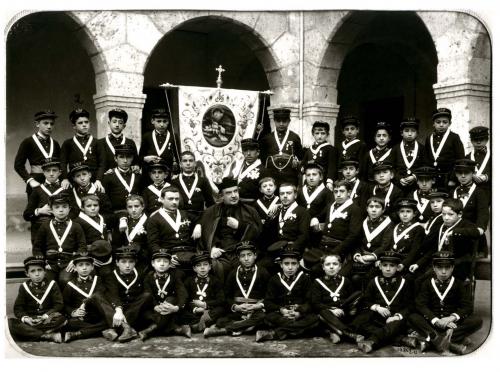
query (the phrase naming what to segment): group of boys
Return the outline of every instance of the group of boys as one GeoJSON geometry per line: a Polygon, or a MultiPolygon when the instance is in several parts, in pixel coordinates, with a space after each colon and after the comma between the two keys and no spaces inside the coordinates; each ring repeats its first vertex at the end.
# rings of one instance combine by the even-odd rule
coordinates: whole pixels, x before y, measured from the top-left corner
{"type": "Polygon", "coordinates": [[[8,320],[15,337],[60,342],[103,334],[107,339],[125,342],[137,337],[143,340],[153,335],[177,333],[191,338],[191,332],[202,332],[206,337],[256,332],[256,341],[302,336],[327,330],[333,342],[355,342],[360,350],[367,352],[393,342],[424,350],[432,345],[439,351],[466,352],[469,341],[466,336],[481,327],[481,320],[472,316],[471,276],[476,246],[484,250],[489,215],[491,174],[488,128],[475,126],[470,132],[474,150],[465,157],[463,144],[457,134],[450,131],[451,111],[439,108],[433,115],[434,131],[422,146],[417,140],[419,121],[410,117],[401,123],[402,141],[390,149],[390,129],[386,123],[378,123],[372,150],[358,138],[359,120],[346,116],[341,122],[345,138],[338,147],[328,143],[329,123],[315,122],[311,128],[315,143],[304,151],[299,136],[290,130],[290,110],[274,109],[275,131],[258,140],[241,139],[243,159],[232,162],[218,190],[223,201],[216,204],[211,183],[198,172],[195,154],[186,150],[177,156],[174,136],[168,129],[171,120],[165,109],[154,110],[151,120],[154,130],[144,136],[139,153],[133,141],[123,136],[128,114],[119,108],[109,112],[110,135],[96,141],[90,134],[89,112],[78,108],[69,115],[76,134],[61,147],[50,137],[56,116],[48,110],[35,114],[37,133],[22,142],[16,158],[16,170],[27,183],[28,204],[23,216],[31,223],[33,255],[24,261],[29,281],[21,286],[14,310],[17,319],[8,320]],[[28,159],[32,171],[24,169],[28,159]]]}

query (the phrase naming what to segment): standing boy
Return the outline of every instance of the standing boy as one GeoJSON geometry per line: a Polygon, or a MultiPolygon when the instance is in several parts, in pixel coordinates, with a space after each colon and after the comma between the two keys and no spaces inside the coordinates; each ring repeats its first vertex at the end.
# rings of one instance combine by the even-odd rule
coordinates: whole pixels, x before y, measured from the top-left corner
{"type": "Polygon", "coordinates": [[[376,146],[368,151],[360,163],[361,167],[361,178],[369,182],[373,182],[374,180],[373,168],[376,163],[383,161],[392,165],[394,161],[394,155],[389,144],[391,140],[390,126],[384,122],[378,122],[376,125],[374,138],[376,146]]]}
{"type": "Polygon", "coordinates": [[[373,167],[373,173],[376,184],[373,188],[372,195],[384,200],[384,206],[385,212],[393,221],[397,221],[397,217],[394,210],[395,201],[404,196],[401,191],[392,181],[394,174],[392,164],[384,160],[376,163],[373,167]]]}
{"type": "Polygon", "coordinates": [[[491,156],[490,149],[488,144],[489,140],[489,128],[482,126],[473,127],[469,132],[470,140],[473,146],[473,149],[466,157],[476,162],[473,179],[475,184],[480,188],[487,193],[489,203],[491,204],[491,188],[492,183],[491,178],[492,174],[491,163],[491,156]]]}
{"type": "Polygon", "coordinates": [[[168,174],[169,169],[165,161],[161,159],[157,162],[153,162],[147,165],[147,169],[151,183],[143,190],[142,194],[145,204],[145,210],[147,215],[150,216],[155,212],[162,207],[161,196],[161,192],[163,188],[170,186],[170,183],[166,181],[168,174]]]}
{"type": "Polygon", "coordinates": [[[355,116],[346,116],[341,119],[341,125],[344,138],[339,147],[335,147],[337,153],[336,158],[337,165],[338,164],[347,159],[356,160],[359,165],[364,158],[367,148],[364,142],[357,138],[359,134],[359,128],[360,122],[355,116]]]}

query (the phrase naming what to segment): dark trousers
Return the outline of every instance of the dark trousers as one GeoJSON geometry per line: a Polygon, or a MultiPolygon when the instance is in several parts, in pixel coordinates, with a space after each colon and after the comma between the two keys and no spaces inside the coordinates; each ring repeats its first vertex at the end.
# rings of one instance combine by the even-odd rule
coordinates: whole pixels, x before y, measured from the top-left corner
{"type": "Polygon", "coordinates": [[[230,313],[223,317],[218,319],[216,323],[217,327],[224,328],[230,332],[234,332],[243,331],[250,327],[256,327],[260,326],[264,323],[266,316],[265,312],[261,311],[255,311],[250,314],[245,316],[240,313],[230,313]]]}
{"type": "Polygon", "coordinates": [[[386,323],[386,319],[384,318],[376,312],[369,310],[363,310],[354,320],[351,325],[355,332],[366,336],[375,342],[374,348],[378,348],[391,343],[391,342],[404,333],[407,327],[405,319],[401,320],[397,320],[390,323],[386,323]]]}
{"type": "Polygon", "coordinates": [[[93,295],[86,301],[85,306],[86,313],[85,317],[81,318],[74,318],[69,315],[68,323],[66,326],[67,331],[81,331],[81,338],[89,338],[96,335],[100,335],[101,331],[105,330],[108,327],[106,322],[103,318],[99,311],[98,305],[96,303],[96,297],[97,296],[93,295]]]}
{"type": "Polygon", "coordinates": [[[161,334],[166,335],[172,333],[178,326],[178,313],[172,313],[167,315],[163,315],[153,310],[148,310],[144,315],[145,318],[149,320],[153,323],[157,325],[157,329],[154,332],[154,334],[161,334]]]}
{"type": "Polygon", "coordinates": [[[351,332],[351,331],[350,327],[343,321],[348,321],[349,319],[347,314],[345,314],[342,320],[333,314],[330,310],[326,309],[319,312],[320,318],[332,331],[336,332],[340,331],[342,332],[346,331],[351,332]]]}
{"type": "Polygon", "coordinates": [[[203,313],[195,313],[191,312],[193,311],[189,307],[183,311],[179,316],[179,321],[183,324],[193,325],[199,323],[202,316],[206,311],[208,313],[209,319],[205,321],[206,328],[208,327],[216,322],[218,318],[224,315],[225,311],[223,307],[217,307],[207,310],[203,313]]]}
{"type": "Polygon", "coordinates": [[[299,337],[309,332],[312,332],[316,328],[319,323],[318,315],[314,314],[305,314],[300,319],[293,320],[286,318],[279,312],[273,312],[266,315],[265,321],[276,333],[278,339],[284,339],[288,337],[299,337]]]}
{"type": "MultiPolygon", "coordinates": [[[[140,317],[144,312],[151,308],[153,299],[151,294],[147,292],[142,292],[134,301],[123,303],[122,309],[128,324],[133,327],[137,327],[139,325],[140,317]]],[[[100,312],[104,317],[108,327],[113,328],[113,318],[115,311],[111,304],[107,301],[103,295],[100,294],[96,296],[95,302],[100,312]]]]}
{"type": "MultiPolygon", "coordinates": [[[[451,341],[457,343],[462,342],[465,337],[473,333],[481,328],[483,321],[478,317],[473,315],[464,319],[460,319],[457,323],[457,328],[453,330],[451,341]]],[[[443,334],[446,330],[441,329],[434,326],[421,315],[416,313],[414,313],[409,316],[409,323],[418,333],[425,337],[429,337],[433,338],[437,335],[443,334]]]]}
{"type": "Polygon", "coordinates": [[[58,266],[55,264],[51,264],[51,269],[47,270],[47,278],[50,280],[55,280],[57,281],[60,288],[63,289],[70,280],[74,278],[75,274],[74,272],[67,272],[66,270],[66,266],[62,267],[62,268],[58,266]]]}
{"type": "Polygon", "coordinates": [[[234,252],[226,252],[218,258],[212,260],[212,266],[214,274],[223,284],[225,282],[225,278],[229,273],[233,269],[239,264],[238,258],[234,252]]]}
{"type": "Polygon", "coordinates": [[[20,320],[16,318],[9,318],[8,323],[10,331],[14,339],[17,339],[31,341],[35,341],[39,340],[43,334],[51,332],[60,329],[66,323],[66,318],[61,314],[57,314],[45,322],[32,326],[24,323],[20,320]]]}

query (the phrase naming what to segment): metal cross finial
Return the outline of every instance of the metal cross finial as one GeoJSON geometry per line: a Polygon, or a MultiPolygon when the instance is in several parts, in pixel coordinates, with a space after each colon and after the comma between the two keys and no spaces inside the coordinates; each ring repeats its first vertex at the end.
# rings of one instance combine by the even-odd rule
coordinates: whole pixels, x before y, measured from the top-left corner
{"type": "Polygon", "coordinates": [[[218,71],[218,77],[216,81],[217,87],[217,88],[221,88],[222,80],[221,76],[223,72],[227,71],[220,65],[219,66],[219,67],[214,70],[218,71]]]}

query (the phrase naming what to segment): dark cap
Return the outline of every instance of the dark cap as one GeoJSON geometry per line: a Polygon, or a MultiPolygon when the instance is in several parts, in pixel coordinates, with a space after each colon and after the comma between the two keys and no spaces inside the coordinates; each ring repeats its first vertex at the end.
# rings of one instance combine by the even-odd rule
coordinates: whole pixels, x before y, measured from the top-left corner
{"type": "Polygon", "coordinates": [[[273,110],[273,116],[274,120],[290,121],[290,109],[282,108],[278,108],[273,110]]]}
{"type": "Polygon", "coordinates": [[[112,252],[112,248],[110,242],[106,240],[96,240],[91,244],[87,247],[87,248],[89,255],[93,257],[94,258],[101,260],[102,258],[106,258],[110,256],[112,252]]]}
{"type": "Polygon", "coordinates": [[[94,261],[93,257],[89,255],[89,253],[85,251],[81,251],[76,254],[76,256],[74,256],[73,260],[72,260],[75,265],[79,262],[87,262],[94,263],[94,261]]]}
{"type": "Polygon", "coordinates": [[[433,264],[440,263],[449,263],[453,264],[454,262],[454,257],[452,252],[446,251],[439,251],[433,254],[433,264]]]}
{"type": "Polygon", "coordinates": [[[152,254],[152,258],[153,260],[157,258],[166,258],[169,260],[171,260],[171,255],[168,251],[168,250],[164,248],[159,248],[161,249],[155,250],[152,254]]]}
{"type": "Polygon", "coordinates": [[[57,116],[54,111],[50,110],[51,109],[48,109],[40,111],[36,113],[35,112],[34,119],[36,121],[41,121],[39,120],[50,118],[48,119],[53,119],[57,118],[57,116]]]}
{"type": "Polygon", "coordinates": [[[119,248],[116,249],[115,254],[115,258],[118,260],[124,258],[129,258],[136,259],[137,257],[136,250],[134,246],[123,246],[119,248]]]}
{"type": "Polygon", "coordinates": [[[433,120],[437,118],[437,117],[444,116],[448,117],[451,121],[452,116],[451,112],[452,111],[447,108],[439,108],[433,112],[432,117],[433,120]]]}
{"type": "Polygon", "coordinates": [[[293,243],[294,242],[289,242],[281,248],[279,255],[281,259],[288,257],[295,258],[299,260],[301,259],[301,253],[294,248],[293,243]]]}
{"type": "Polygon", "coordinates": [[[219,191],[223,191],[225,189],[233,187],[238,186],[237,180],[230,177],[224,177],[222,180],[221,184],[219,185],[218,186],[219,191]]]}
{"type": "Polygon", "coordinates": [[[114,147],[115,149],[115,155],[122,154],[128,155],[132,155],[135,154],[136,149],[131,144],[125,143],[123,144],[119,144],[114,147]]]}
{"type": "Polygon", "coordinates": [[[415,169],[413,172],[417,177],[417,178],[422,177],[435,177],[436,173],[436,170],[432,167],[427,166],[423,166],[415,169]]]}
{"type": "Polygon", "coordinates": [[[168,118],[169,120],[170,116],[166,109],[160,108],[155,108],[157,109],[153,109],[151,115],[151,119],[156,118],[168,118]]]}
{"type": "Polygon", "coordinates": [[[428,198],[429,200],[437,198],[447,199],[449,196],[449,194],[443,189],[437,189],[432,191],[428,194],[428,198]]]}
{"type": "Polygon", "coordinates": [[[49,206],[53,206],[55,204],[65,204],[65,203],[69,204],[70,202],[70,198],[67,192],[63,191],[60,192],[49,197],[49,206]]]}
{"type": "Polygon", "coordinates": [[[390,170],[394,169],[393,168],[393,164],[387,161],[377,161],[373,166],[373,172],[374,172],[391,169],[390,170]]]}
{"type": "Polygon", "coordinates": [[[397,200],[395,205],[396,209],[405,208],[411,208],[416,211],[417,211],[417,201],[411,198],[401,198],[397,200]]]}
{"type": "Polygon", "coordinates": [[[45,258],[42,256],[29,256],[31,257],[27,257],[23,262],[23,264],[26,270],[30,265],[35,265],[45,267],[45,258]]]}
{"type": "Polygon", "coordinates": [[[198,253],[192,256],[191,261],[192,266],[194,266],[199,263],[202,262],[207,262],[211,263],[211,258],[209,254],[205,252],[200,252],[202,253],[198,253]]]}
{"type": "Polygon", "coordinates": [[[75,123],[78,118],[83,117],[89,118],[90,116],[89,112],[82,108],[79,108],[75,109],[70,113],[69,118],[72,123],[75,123]]]}
{"type": "Polygon", "coordinates": [[[109,119],[111,119],[113,117],[121,118],[126,123],[128,119],[128,115],[125,110],[119,108],[115,108],[111,110],[110,110],[108,114],[109,119]]]}
{"type": "Polygon", "coordinates": [[[409,127],[414,128],[418,130],[419,128],[419,119],[412,117],[408,117],[404,119],[403,120],[400,124],[400,129],[405,129],[403,128],[409,127]]]}
{"type": "Polygon", "coordinates": [[[51,157],[53,158],[47,158],[43,159],[43,163],[41,165],[42,170],[48,167],[56,166],[60,168],[61,168],[61,166],[60,159],[56,157],[51,157]]]}
{"type": "Polygon", "coordinates": [[[259,182],[258,180],[259,186],[260,186],[262,182],[267,181],[268,178],[272,178],[275,184],[276,184],[276,180],[274,175],[271,169],[267,168],[263,168],[260,172],[259,182]]]}
{"type": "Polygon", "coordinates": [[[83,162],[77,162],[70,165],[69,175],[72,176],[77,172],[80,171],[85,170],[90,171],[90,167],[87,163],[83,162]]]}
{"type": "Polygon", "coordinates": [[[376,123],[375,131],[380,130],[378,129],[383,129],[387,131],[389,133],[391,132],[391,128],[392,129],[390,124],[386,122],[381,121],[376,123]]]}
{"type": "Polygon", "coordinates": [[[401,256],[398,252],[392,251],[384,251],[379,257],[379,261],[384,262],[390,262],[399,263],[402,261],[402,257],[401,256]]]}
{"type": "Polygon", "coordinates": [[[318,163],[313,160],[311,160],[307,162],[304,167],[304,174],[307,169],[317,169],[322,173],[324,173],[324,168],[318,163]]]}
{"type": "Polygon", "coordinates": [[[489,128],[488,128],[484,126],[476,126],[469,131],[470,139],[473,140],[477,140],[488,139],[489,137],[489,128]]]}
{"type": "Polygon", "coordinates": [[[357,168],[359,167],[359,163],[356,159],[350,158],[346,158],[345,160],[341,161],[340,168],[343,168],[347,166],[354,166],[357,168]]]}
{"type": "Polygon", "coordinates": [[[328,132],[330,131],[330,127],[329,123],[322,121],[315,121],[312,126],[312,130],[315,131],[313,130],[317,128],[321,128],[325,129],[326,132],[328,132]]]}
{"type": "Polygon", "coordinates": [[[242,241],[238,243],[237,243],[235,247],[236,254],[244,250],[250,250],[254,252],[256,252],[257,249],[253,242],[249,241],[242,241]]]}
{"type": "Polygon", "coordinates": [[[153,162],[148,164],[147,167],[148,171],[150,171],[156,168],[163,169],[168,172],[169,168],[165,160],[161,159],[157,162],[153,162]]]}
{"type": "Polygon", "coordinates": [[[476,164],[477,163],[473,160],[469,159],[460,159],[455,161],[455,168],[454,166],[455,171],[462,170],[471,171],[473,172],[475,168],[476,164]]]}
{"type": "Polygon", "coordinates": [[[260,150],[259,143],[256,139],[250,138],[246,138],[241,140],[241,145],[242,151],[251,150],[260,150]]]}
{"type": "Polygon", "coordinates": [[[346,127],[348,125],[355,125],[353,126],[358,127],[360,126],[360,122],[358,118],[352,115],[345,115],[341,120],[341,125],[342,129],[346,127]]]}

